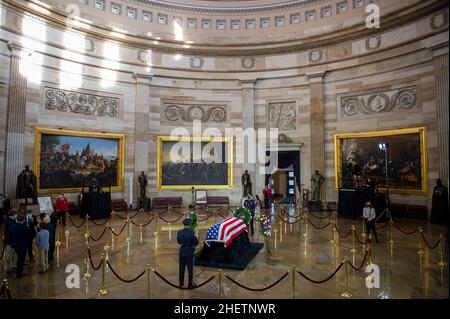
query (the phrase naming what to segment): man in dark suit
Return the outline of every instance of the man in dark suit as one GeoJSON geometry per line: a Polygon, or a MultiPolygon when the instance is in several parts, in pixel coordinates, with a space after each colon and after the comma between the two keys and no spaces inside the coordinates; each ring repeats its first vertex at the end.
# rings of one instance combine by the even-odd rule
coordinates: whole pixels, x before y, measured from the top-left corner
{"type": "Polygon", "coordinates": [[[16,278],[19,278],[25,276],[23,272],[24,267],[25,263],[25,257],[27,252],[29,239],[29,228],[25,225],[26,221],[24,215],[18,215],[16,223],[12,225],[11,232],[12,245],[18,257],[17,261],[16,274],[16,278]]]}
{"type": "Polygon", "coordinates": [[[199,243],[198,239],[195,235],[193,231],[189,228],[191,220],[188,218],[183,221],[184,229],[177,232],[177,241],[180,245],[179,256],[179,283],[180,287],[184,287],[184,279],[185,269],[187,265],[188,270],[188,274],[189,280],[188,287],[193,288],[196,286],[193,282],[193,272],[194,256],[195,248],[199,243]]]}

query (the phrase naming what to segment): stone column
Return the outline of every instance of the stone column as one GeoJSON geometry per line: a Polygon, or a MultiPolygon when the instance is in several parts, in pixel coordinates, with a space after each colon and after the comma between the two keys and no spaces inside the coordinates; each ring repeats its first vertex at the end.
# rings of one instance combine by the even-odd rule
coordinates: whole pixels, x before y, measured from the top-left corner
{"type": "MultiPolygon", "coordinates": [[[[7,46],[11,53],[10,58],[10,68],[7,113],[6,143],[5,170],[5,183],[4,188],[11,200],[11,207],[17,207],[19,201],[15,200],[17,177],[24,168],[24,146],[25,124],[26,102],[27,82],[27,78],[19,72],[20,64],[20,59],[21,47],[15,44],[10,42],[7,46]]],[[[31,168],[33,163],[27,163],[31,168]]]]}
{"type": "Polygon", "coordinates": [[[134,200],[138,200],[140,193],[140,189],[138,181],[138,177],[142,170],[144,171],[149,179],[149,143],[150,139],[149,128],[149,111],[150,113],[149,96],[151,75],[134,73],[134,77],[136,81],[135,117],[135,143],[134,147],[135,167],[135,183],[134,200]]]}
{"type": "Polygon", "coordinates": [[[448,61],[449,57],[448,52],[448,47],[444,47],[433,52],[435,71],[436,104],[437,114],[438,152],[439,152],[439,177],[448,188],[449,182],[449,174],[448,170],[449,158],[449,152],[448,148],[449,138],[449,77],[448,70],[449,66],[448,61]]]}
{"type": "MultiPolygon", "coordinates": [[[[307,73],[306,76],[308,77],[310,84],[310,162],[311,176],[317,169],[324,177],[326,176],[325,167],[325,149],[324,126],[323,85],[322,81],[323,81],[324,72],[316,72],[314,73],[307,73]]],[[[326,201],[326,194],[325,190],[327,181],[326,180],[321,189],[321,200],[326,201]]],[[[309,181],[310,176],[307,176],[309,181]]]]}
{"type": "MultiPolygon", "coordinates": [[[[255,129],[255,91],[254,89],[257,79],[248,79],[240,80],[242,96],[242,129],[244,130],[248,128],[255,129]]],[[[247,169],[251,177],[252,185],[252,194],[257,194],[257,187],[259,178],[259,174],[256,171],[257,163],[249,163],[247,156],[247,154],[255,153],[255,160],[257,160],[256,143],[254,144],[247,144],[247,148],[242,150],[236,150],[236,152],[245,151],[245,156],[246,162],[242,166],[242,170],[239,174],[239,184],[234,186],[240,190],[240,194],[242,197],[242,189],[240,175],[247,169]]]]}

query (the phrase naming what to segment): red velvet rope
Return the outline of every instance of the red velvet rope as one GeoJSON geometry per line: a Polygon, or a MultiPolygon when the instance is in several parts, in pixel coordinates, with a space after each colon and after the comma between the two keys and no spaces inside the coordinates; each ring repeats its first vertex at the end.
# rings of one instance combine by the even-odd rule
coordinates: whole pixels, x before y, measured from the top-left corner
{"type": "Polygon", "coordinates": [[[364,265],[369,254],[369,249],[367,249],[363,259],[359,267],[354,266],[349,260],[349,264],[354,270],[358,271],[361,270],[364,265]]]}
{"type": "Polygon", "coordinates": [[[108,227],[112,234],[113,233],[116,237],[118,236],[122,233],[125,228],[126,224],[127,226],[128,221],[126,222],[125,222],[119,233],[115,233],[110,226],[108,227]]]}
{"type": "Polygon", "coordinates": [[[102,265],[104,261],[103,259],[103,257],[100,261],[98,266],[96,268],[95,266],[92,259],[90,248],[89,247],[87,248],[88,252],[89,261],[93,270],[99,270],[102,265]]]}
{"type": "Polygon", "coordinates": [[[288,210],[285,208],[282,209],[282,210],[286,216],[287,215],[289,217],[294,218],[296,219],[301,217],[304,213],[305,212],[298,213],[300,214],[293,215],[289,214],[288,210]]]}
{"type": "Polygon", "coordinates": [[[346,238],[352,233],[352,229],[350,228],[348,232],[344,235],[343,235],[335,224],[333,224],[333,226],[341,238],[346,238]]]}
{"type": "Polygon", "coordinates": [[[281,214],[278,215],[280,219],[284,221],[286,223],[291,224],[295,224],[303,219],[301,217],[296,220],[293,222],[291,222],[283,218],[281,214]]]}
{"type": "Polygon", "coordinates": [[[311,282],[317,284],[321,284],[333,278],[335,275],[341,268],[344,264],[343,261],[336,269],[335,271],[326,278],[322,280],[314,280],[310,278],[304,274],[300,271],[297,271],[302,277],[311,282]]]}
{"type": "Polygon", "coordinates": [[[174,223],[178,221],[185,216],[183,215],[181,216],[176,219],[172,221],[164,219],[163,217],[159,216],[159,218],[168,223],[174,223]]]}
{"type": "Polygon", "coordinates": [[[289,272],[287,272],[276,281],[270,285],[266,287],[262,288],[252,288],[244,285],[238,282],[234,279],[227,275],[225,275],[225,277],[235,284],[242,288],[243,288],[250,291],[258,292],[267,290],[273,287],[279,283],[284,279],[285,279],[289,272]]]}
{"type": "Polygon", "coordinates": [[[106,263],[109,267],[110,269],[117,278],[121,281],[127,283],[131,283],[137,280],[141,277],[146,273],[146,270],[144,270],[138,275],[135,278],[131,279],[125,279],[118,275],[116,271],[114,269],[109,262],[110,261],[106,261],[106,263]]]}
{"type": "Polygon", "coordinates": [[[315,228],[319,230],[321,230],[326,228],[332,223],[330,222],[328,223],[322,227],[321,227],[314,225],[308,218],[308,222],[315,228]]]}
{"type": "Polygon", "coordinates": [[[108,227],[105,227],[103,231],[100,236],[96,239],[94,239],[94,236],[93,238],[91,234],[89,237],[89,238],[93,240],[95,242],[100,240],[104,235],[108,227]]]}
{"type": "Polygon", "coordinates": [[[310,212],[310,216],[311,214],[314,218],[319,219],[327,219],[331,216],[332,216],[333,213],[328,214],[327,216],[321,217],[314,215],[314,213],[310,212]]]}
{"type": "Polygon", "coordinates": [[[424,232],[420,232],[421,235],[424,242],[429,249],[434,249],[438,246],[441,241],[441,239],[440,237],[434,245],[430,245],[426,239],[423,233],[424,232]]]}
{"type": "Polygon", "coordinates": [[[84,224],[86,221],[86,219],[84,219],[82,223],[78,225],[75,224],[72,219],[71,215],[69,215],[69,219],[72,224],[75,228],[81,228],[84,224]]]}
{"type": "Polygon", "coordinates": [[[100,223],[95,222],[94,220],[90,220],[92,223],[98,226],[105,225],[108,221],[109,223],[109,219],[106,219],[104,222],[100,223]]]}
{"type": "Polygon", "coordinates": [[[129,217],[122,217],[120,214],[116,213],[114,214],[121,219],[125,220],[129,217]]]}
{"type": "Polygon", "coordinates": [[[200,219],[199,217],[198,222],[200,222],[205,221],[212,217],[214,214],[212,213],[210,213],[210,215],[203,219],[200,219]]]}
{"type": "Polygon", "coordinates": [[[389,225],[389,221],[387,222],[382,226],[377,226],[376,224],[376,228],[378,229],[382,229],[388,226],[389,225]]]}
{"type": "Polygon", "coordinates": [[[420,229],[416,229],[416,230],[410,232],[402,230],[399,226],[394,223],[394,226],[401,232],[406,235],[409,235],[414,234],[420,231],[418,230],[420,229]]]}
{"type": "Polygon", "coordinates": [[[140,224],[142,225],[136,223],[132,220],[129,221],[134,225],[138,227],[145,227],[149,225],[154,219],[156,217],[152,217],[147,223],[143,224],[140,224]]]}
{"type": "Polygon", "coordinates": [[[2,251],[0,258],[0,260],[3,259],[6,246],[4,243],[2,251]]]}
{"type": "Polygon", "coordinates": [[[355,230],[354,234],[355,232],[355,237],[360,244],[367,244],[370,240],[368,236],[367,239],[363,242],[360,240],[355,230]]]}
{"type": "Polygon", "coordinates": [[[228,218],[227,217],[223,215],[218,211],[216,213],[221,217],[224,219],[228,218]]]}
{"type": "Polygon", "coordinates": [[[191,290],[199,288],[205,285],[215,278],[215,275],[211,277],[202,283],[198,285],[195,287],[181,287],[177,285],[174,284],[165,278],[159,273],[155,270],[152,271],[161,279],[169,285],[175,288],[183,290],[191,290]]]}

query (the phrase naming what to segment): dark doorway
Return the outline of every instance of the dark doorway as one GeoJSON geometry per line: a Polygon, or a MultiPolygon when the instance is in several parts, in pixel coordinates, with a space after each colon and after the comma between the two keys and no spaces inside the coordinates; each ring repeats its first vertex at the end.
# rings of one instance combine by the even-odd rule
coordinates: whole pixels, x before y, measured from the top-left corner
{"type": "MultiPolygon", "coordinates": [[[[293,151],[278,151],[278,168],[282,169],[286,169],[292,165],[297,182],[297,186],[299,187],[301,183],[300,176],[300,153],[297,149],[293,151]]],[[[270,174],[266,174],[265,179],[265,185],[268,185],[270,174]]],[[[300,189],[297,190],[300,192],[300,189]]]]}

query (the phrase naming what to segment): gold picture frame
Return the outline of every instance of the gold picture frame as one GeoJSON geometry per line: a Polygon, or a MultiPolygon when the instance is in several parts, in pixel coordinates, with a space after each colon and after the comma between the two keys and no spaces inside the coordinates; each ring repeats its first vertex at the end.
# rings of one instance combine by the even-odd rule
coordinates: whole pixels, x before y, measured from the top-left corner
{"type": "MultiPolygon", "coordinates": [[[[409,128],[393,130],[377,131],[354,133],[339,133],[334,135],[335,167],[335,184],[336,190],[342,187],[343,175],[342,143],[344,139],[353,139],[381,137],[386,137],[387,140],[392,137],[409,134],[418,134],[420,143],[419,149],[420,151],[420,188],[389,187],[389,193],[425,195],[428,191],[428,177],[427,154],[427,146],[426,127],[416,127],[414,128],[409,128]]],[[[386,192],[385,182],[378,184],[377,190],[381,192],[386,192]]],[[[379,142],[383,142],[383,140],[379,140],[379,142]]]]}
{"type": "Polygon", "coordinates": [[[194,188],[209,189],[232,189],[233,185],[233,137],[219,137],[221,138],[213,137],[187,137],[157,136],[157,188],[162,189],[185,190],[194,188]],[[165,185],[163,182],[163,142],[216,142],[225,143],[226,150],[227,178],[227,183],[218,185],[206,184],[165,185]]]}
{"type": "MultiPolygon", "coordinates": [[[[35,132],[34,159],[34,169],[37,179],[37,186],[38,194],[52,194],[61,192],[68,193],[74,193],[81,192],[82,188],[82,185],[74,187],[50,188],[41,188],[41,158],[43,151],[41,148],[42,135],[48,135],[74,137],[86,138],[107,139],[117,141],[117,168],[116,184],[107,189],[113,191],[124,191],[124,142],[125,138],[124,134],[107,133],[99,132],[86,132],[70,130],[44,128],[36,127],[35,132]]],[[[88,187],[90,185],[84,185],[84,187],[88,187]]],[[[108,186],[100,185],[104,188],[108,186]]]]}

